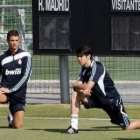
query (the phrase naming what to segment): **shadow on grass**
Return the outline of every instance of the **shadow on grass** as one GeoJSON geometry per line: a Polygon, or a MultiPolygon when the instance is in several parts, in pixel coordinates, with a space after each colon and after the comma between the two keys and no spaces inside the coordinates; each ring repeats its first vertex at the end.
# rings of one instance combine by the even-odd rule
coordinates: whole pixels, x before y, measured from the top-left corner
{"type": "Polygon", "coordinates": [[[114,140],[140,140],[140,138],[114,138],[114,140]]]}
{"type": "Polygon", "coordinates": [[[118,126],[101,126],[99,127],[93,127],[91,128],[95,131],[122,131],[122,129],[118,126]]]}
{"type": "Polygon", "coordinates": [[[7,126],[0,126],[0,129],[12,129],[7,126]]]}
{"type": "Polygon", "coordinates": [[[25,129],[28,130],[36,130],[34,131],[42,130],[46,131],[51,132],[61,133],[64,129],[51,129],[53,128],[47,129],[41,129],[36,128],[32,129],[25,129]]]}
{"type": "MultiPolygon", "coordinates": [[[[93,131],[94,132],[94,131],[120,131],[120,129],[116,129],[117,128],[120,128],[116,126],[112,126],[110,127],[109,125],[108,127],[94,127],[90,129],[79,129],[79,133],[80,131],[93,131]],[[107,129],[107,128],[109,128],[107,129]],[[115,128],[115,129],[114,129],[115,128]]],[[[48,129],[37,129],[37,128],[36,129],[35,128],[34,129],[26,129],[26,130],[35,130],[35,131],[38,131],[38,130],[44,130],[44,131],[48,131],[48,132],[56,132],[56,133],[60,133],[66,129],[52,129],[51,127],[50,129],[48,128],[48,129]]]]}

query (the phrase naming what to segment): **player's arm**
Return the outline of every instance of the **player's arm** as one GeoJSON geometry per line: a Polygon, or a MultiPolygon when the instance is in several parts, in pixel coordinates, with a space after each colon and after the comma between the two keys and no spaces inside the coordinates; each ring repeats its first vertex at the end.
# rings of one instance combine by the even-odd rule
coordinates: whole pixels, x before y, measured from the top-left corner
{"type": "Polygon", "coordinates": [[[100,63],[94,63],[94,65],[92,65],[91,77],[90,75],[89,80],[88,82],[83,84],[84,83],[81,84],[75,83],[74,87],[78,89],[82,90],[82,91],[85,95],[90,96],[91,92],[91,89],[94,88],[96,82],[98,82],[99,78],[100,78],[104,71],[104,68],[102,64],[100,63]]]}
{"type": "Polygon", "coordinates": [[[19,90],[25,86],[26,85],[31,74],[32,69],[31,56],[30,55],[28,56],[27,57],[26,61],[23,62],[22,67],[22,74],[21,78],[18,82],[18,83],[13,86],[13,87],[9,89],[9,93],[11,93],[19,90]]]}
{"type": "MultiPolygon", "coordinates": [[[[0,89],[0,93],[8,93],[9,91],[9,89],[7,88],[1,87],[0,89]]],[[[1,56],[0,58],[0,76],[2,72],[1,60],[1,56]]]]}
{"type": "Polygon", "coordinates": [[[83,84],[81,81],[77,81],[79,82],[75,82],[73,86],[74,89],[81,90],[89,89],[90,90],[94,87],[95,83],[96,82],[91,81],[87,81],[89,82],[83,84]]]}
{"type": "MultiPolygon", "coordinates": [[[[9,89],[7,88],[1,87],[0,89],[0,93],[9,93],[9,89]]],[[[2,74],[2,70],[1,61],[1,56],[0,58],[0,76],[2,74]]]]}
{"type": "Polygon", "coordinates": [[[83,84],[80,80],[79,82],[75,82],[73,86],[76,91],[79,91],[85,94],[85,96],[90,96],[91,94],[91,90],[94,86],[95,84],[96,83],[92,81],[88,81],[88,82],[83,84]]]}
{"type": "Polygon", "coordinates": [[[1,87],[0,89],[0,93],[9,93],[9,89],[4,87],[1,87]]]}
{"type": "Polygon", "coordinates": [[[2,72],[2,70],[1,61],[2,61],[0,56],[0,76],[2,72]]]}
{"type": "Polygon", "coordinates": [[[79,89],[74,85],[76,85],[80,84],[78,85],[82,84],[82,81],[75,81],[73,85],[73,90],[75,91],[79,91],[81,89],[79,89]]]}

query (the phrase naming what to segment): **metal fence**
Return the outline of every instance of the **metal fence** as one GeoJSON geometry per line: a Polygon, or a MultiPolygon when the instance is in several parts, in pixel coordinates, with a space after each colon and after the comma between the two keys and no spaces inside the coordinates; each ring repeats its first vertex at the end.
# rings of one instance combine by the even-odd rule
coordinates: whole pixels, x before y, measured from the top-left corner
{"type": "MultiPolygon", "coordinates": [[[[6,36],[7,32],[12,29],[15,29],[19,31],[21,36],[20,45],[22,48],[28,51],[32,54],[33,45],[32,44],[33,40],[32,39],[32,10],[31,1],[29,0],[1,0],[0,3],[0,51],[2,52],[6,50],[7,49],[6,36]]],[[[60,77],[59,58],[58,56],[40,55],[32,55],[33,59],[33,72],[28,84],[28,95],[36,94],[44,94],[49,96],[47,96],[48,100],[50,95],[52,100],[54,98],[60,99],[60,77]]],[[[115,83],[120,93],[123,95],[127,94],[131,99],[135,94],[139,99],[140,95],[140,58],[138,57],[130,56],[132,57],[105,56],[101,56],[97,58],[103,62],[115,83]]],[[[75,56],[69,56],[69,73],[70,89],[70,93],[72,90],[72,86],[73,80],[76,80],[78,76],[80,68],[81,67],[77,65],[77,61],[75,56]]],[[[45,103],[49,102],[47,99],[45,103]]]]}

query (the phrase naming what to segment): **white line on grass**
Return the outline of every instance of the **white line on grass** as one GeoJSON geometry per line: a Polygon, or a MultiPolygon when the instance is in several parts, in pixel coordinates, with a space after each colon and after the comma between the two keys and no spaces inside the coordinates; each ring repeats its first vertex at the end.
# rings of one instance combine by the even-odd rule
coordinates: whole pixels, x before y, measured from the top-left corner
{"type": "MultiPolygon", "coordinates": [[[[26,119],[40,119],[53,120],[68,120],[72,118],[62,118],[48,117],[23,117],[26,119]]],[[[110,119],[96,118],[79,118],[79,120],[98,120],[99,121],[110,120],[110,119]]],[[[0,118],[7,118],[7,116],[0,116],[0,118]]],[[[139,120],[137,119],[129,119],[132,120],[139,120]]]]}
{"type": "MultiPolygon", "coordinates": [[[[72,118],[62,118],[48,117],[26,117],[24,118],[31,119],[42,119],[55,120],[68,120],[72,118]]],[[[81,120],[108,120],[110,119],[106,119],[92,118],[78,118],[81,120]]]]}
{"type": "MultiPolygon", "coordinates": [[[[72,118],[62,118],[48,117],[23,117],[26,119],[42,119],[55,120],[68,120],[72,118]]],[[[106,119],[92,118],[78,118],[81,120],[108,120],[110,119],[106,119]]],[[[0,118],[7,118],[7,116],[0,116],[0,118]]]]}

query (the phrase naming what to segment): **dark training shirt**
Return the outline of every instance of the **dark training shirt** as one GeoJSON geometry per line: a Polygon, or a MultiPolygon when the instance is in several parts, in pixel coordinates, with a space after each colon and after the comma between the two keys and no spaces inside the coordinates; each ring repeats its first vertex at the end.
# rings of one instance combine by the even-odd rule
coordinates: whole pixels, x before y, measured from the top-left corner
{"type": "Polygon", "coordinates": [[[95,84],[93,88],[91,90],[91,94],[96,94],[98,98],[101,102],[103,105],[107,105],[112,104],[113,100],[114,99],[118,97],[119,96],[120,96],[114,85],[114,83],[106,70],[104,66],[101,62],[96,61],[92,61],[92,62],[89,68],[82,67],[81,72],[79,76],[79,81],[82,81],[82,83],[88,83],[86,82],[91,81],[95,82],[95,84]]]}
{"type": "Polygon", "coordinates": [[[19,48],[17,52],[13,55],[14,54],[11,54],[10,50],[8,50],[2,54],[0,56],[0,75],[2,75],[2,77],[1,81],[0,86],[3,87],[9,88],[10,92],[9,95],[10,95],[14,94],[20,100],[24,102],[25,98],[26,91],[27,85],[28,80],[31,74],[32,68],[31,59],[31,55],[27,52],[26,52],[19,48]]]}

